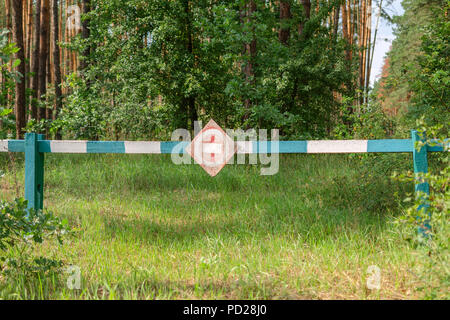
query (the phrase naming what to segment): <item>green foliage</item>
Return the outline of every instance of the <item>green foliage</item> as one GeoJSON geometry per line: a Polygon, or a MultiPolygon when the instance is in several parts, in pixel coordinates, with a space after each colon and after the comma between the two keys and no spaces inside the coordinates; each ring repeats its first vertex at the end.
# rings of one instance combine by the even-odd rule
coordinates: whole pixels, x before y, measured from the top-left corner
{"type": "Polygon", "coordinates": [[[340,119],[332,117],[340,110],[340,104],[335,97],[339,93],[351,96],[352,75],[344,57],[345,42],[338,36],[334,36],[332,28],[325,23],[332,9],[340,3],[336,2],[324,3],[305,25],[303,35],[297,33],[299,23],[305,20],[302,5],[296,1],[291,3],[292,18],[285,23],[292,29],[289,44],[284,45],[278,40],[279,12],[259,1],[257,10],[250,19],[241,19],[243,1],[153,1],[129,0],[125,1],[97,0],[92,2],[92,11],[86,16],[91,26],[89,39],[80,39],[71,46],[81,52],[90,47],[90,53],[85,59],[89,67],[82,72],[81,79],[71,75],[67,82],[72,92],[55,126],[62,128],[66,136],[88,139],[103,138],[167,138],[174,128],[192,128],[192,120],[214,118],[222,125],[229,127],[249,127],[280,128],[283,136],[294,138],[324,137],[340,119]],[[243,51],[244,44],[256,41],[256,53],[253,58],[243,51]],[[244,70],[251,63],[253,76],[246,78],[244,70]]]}
{"type": "Polygon", "coordinates": [[[405,0],[401,3],[405,10],[404,15],[393,19],[397,26],[395,33],[396,37],[387,56],[386,65],[386,74],[377,85],[375,93],[384,110],[389,113],[397,114],[398,131],[406,135],[410,129],[414,127],[416,120],[423,117],[426,125],[431,126],[441,123],[450,124],[449,102],[449,86],[450,80],[449,73],[450,59],[449,44],[450,24],[448,16],[449,0],[405,0]]]}
{"type": "Polygon", "coordinates": [[[432,9],[438,7],[442,2],[442,0],[403,0],[402,5],[405,10],[403,16],[396,16],[392,19],[396,26],[394,33],[396,37],[392,44],[392,48],[387,55],[387,75],[383,80],[383,89],[379,91],[382,95],[383,105],[386,110],[396,110],[401,113],[407,112],[408,107],[410,90],[408,80],[412,75],[417,67],[417,57],[422,53],[418,49],[421,44],[421,38],[424,32],[423,28],[432,22],[434,18],[432,9]]]}
{"type": "MultiPolygon", "coordinates": [[[[354,210],[371,212],[373,215],[378,216],[382,215],[386,212],[395,212],[399,209],[396,193],[404,194],[410,189],[410,185],[404,183],[394,182],[388,179],[391,167],[383,168],[381,165],[374,167],[364,165],[361,170],[355,171],[354,176],[338,176],[333,178],[329,188],[324,194],[327,203],[333,203],[336,207],[351,208],[356,209],[354,210]],[[343,194],[341,190],[347,190],[343,194]]],[[[379,163],[378,158],[373,161],[363,161],[363,163],[379,163]]],[[[384,159],[386,162],[393,159],[384,159]]]]}
{"type": "Polygon", "coordinates": [[[332,132],[332,136],[337,139],[385,139],[395,134],[395,121],[385,113],[380,102],[376,100],[372,93],[371,98],[367,104],[361,105],[361,112],[350,112],[354,106],[355,100],[344,96],[343,103],[341,110],[342,117],[346,120],[336,124],[332,132]]]}
{"type": "MultiPolygon", "coordinates": [[[[31,209],[27,211],[27,201],[21,198],[12,202],[0,201],[0,274],[5,276],[6,280],[21,277],[29,281],[35,276],[40,277],[59,272],[62,265],[62,261],[41,257],[33,257],[31,250],[33,244],[43,243],[44,239],[54,237],[61,243],[64,236],[67,232],[67,221],[62,221],[54,216],[51,212],[45,212],[41,210],[36,211],[31,209]]],[[[5,284],[1,282],[1,287],[5,284]]]]}
{"type": "Polygon", "coordinates": [[[8,36],[9,30],[0,30],[0,72],[3,80],[0,86],[0,120],[2,124],[0,127],[0,139],[4,139],[7,138],[9,133],[14,132],[15,128],[15,118],[12,112],[14,105],[15,83],[20,80],[21,75],[17,72],[9,71],[8,66],[11,61],[15,67],[20,64],[20,60],[13,60],[13,55],[19,50],[14,43],[9,43],[8,36]]]}
{"type": "MultiPolygon", "coordinates": [[[[422,54],[417,59],[418,68],[414,69],[413,74],[409,82],[412,93],[411,104],[407,117],[407,123],[412,123],[417,119],[422,117],[425,125],[430,126],[441,124],[450,125],[450,50],[450,21],[447,15],[450,8],[450,0],[442,1],[443,6],[435,10],[436,19],[426,28],[422,39],[421,50],[422,54]]],[[[448,134],[448,126],[446,129],[448,134]]]]}
{"type": "MultiPolygon", "coordinates": [[[[391,51],[388,56],[390,58],[387,78],[383,89],[377,92],[382,94],[381,104],[387,109],[393,108],[389,104],[403,104],[403,109],[397,120],[398,133],[403,134],[415,127],[430,146],[439,143],[448,151],[448,142],[444,141],[449,137],[450,114],[448,102],[449,98],[450,34],[450,23],[448,18],[449,2],[440,0],[431,1],[409,0],[402,2],[406,12],[403,17],[397,19],[399,29],[391,51]]],[[[450,284],[449,261],[449,250],[450,230],[449,226],[450,170],[448,152],[430,154],[430,173],[414,175],[411,171],[404,170],[402,174],[394,174],[395,179],[406,182],[427,182],[430,186],[430,196],[418,191],[414,198],[411,193],[404,201],[413,203],[397,221],[399,229],[403,236],[415,245],[420,255],[420,264],[416,273],[422,284],[420,288],[424,293],[426,298],[435,298],[448,299],[448,289],[450,284]]],[[[423,143],[419,143],[416,148],[423,147],[423,143]]]]}
{"type": "Polygon", "coordinates": [[[442,164],[438,170],[424,174],[416,174],[416,176],[409,172],[394,176],[397,180],[412,182],[427,182],[430,186],[430,196],[422,192],[416,192],[416,197],[408,196],[404,202],[414,202],[397,221],[404,236],[418,246],[418,250],[424,263],[418,274],[423,283],[420,289],[424,291],[426,297],[432,299],[449,299],[450,273],[448,268],[450,261],[450,226],[449,222],[450,216],[450,163],[448,153],[450,146],[447,138],[439,138],[440,127],[426,129],[422,128],[420,132],[422,137],[428,136],[423,143],[419,143],[415,146],[418,150],[426,144],[433,146],[439,145],[444,146],[444,151],[441,155],[442,164]]]}
{"type": "Polygon", "coordinates": [[[38,278],[55,276],[62,271],[63,262],[59,260],[52,259],[41,257],[30,259],[22,255],[21,257],[17,258],[10,257],[1,259],[3,263],[1,272],[10,279],[14,277],[22,277],[28,280],[38,278]]]}
{"type": "Polygon", "coordinates": [[[66,232],[65,226],[68,222],[57,219],[52,213],[39,210],[27,209],[27,200],[20,198],[11,203],[4,201],[0,201],[0,250],[5,251],[21,244],[27,244],[32,242],[37,243],[42,243],[45,237],[55,236],[62,243],[62,237],[66,232]]]}

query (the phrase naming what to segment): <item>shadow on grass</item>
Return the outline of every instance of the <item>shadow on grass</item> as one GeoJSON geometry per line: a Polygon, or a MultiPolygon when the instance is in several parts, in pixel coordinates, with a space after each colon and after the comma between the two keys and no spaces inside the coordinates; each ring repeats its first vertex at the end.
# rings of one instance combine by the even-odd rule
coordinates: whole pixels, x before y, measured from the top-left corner
{"type": "Polygon", "coordinates": [[[385,228],[388,217],[384,215],[377,216],[366,212],[358,213],[347,210],[339,210],[331,208],[325,208],[320,209],[301,207],[286,207],[281,211],[277,211],[276,206],[269,204],[254,211],[238,210],[228,214],[217,212],[212,212],[208,215],[197,216],[193,214],[189,217],[185,215],[177,217],[173,215],[168,217],[154,216],[148,212],[143,212],[141,216],[130,216],[102,215],[101,222],[104,229],[102,233],[109,239],[120,239],[121,241],[142,242],[150,244],[155,243],[163,247],[169,247],[176,243],[190,244],[212,238],[219,239],[225,243],[232,243],[254,241],[261,241],[261,245],[268,239],[278,238],[317,244],[319,243],[342,239],[365,239],[369,241],[376,240],[385,228]]]}

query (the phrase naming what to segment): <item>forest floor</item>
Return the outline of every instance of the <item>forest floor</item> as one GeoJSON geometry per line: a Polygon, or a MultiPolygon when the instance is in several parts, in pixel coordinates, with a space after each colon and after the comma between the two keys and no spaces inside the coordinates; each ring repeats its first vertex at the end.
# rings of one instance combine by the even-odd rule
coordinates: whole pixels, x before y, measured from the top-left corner
{"type": "MultiPolygon", "coordinates": [[[[63,274],[30,280],[23,277],[0,279],[0,298],[35,299],[402,299],[420,297],[416,289],[421,283],[413,272],[420,263],[413,249],[396,230],[393,219],[401,213],[400,200],[405,193],[413,191],[413,186],[394,182],[380,169],[369,165],[359,156],[333,155],[285,155],[281,157],[279,174],[272,176],[259,176],[259,166],[243,165],[227,166],[215,178],[211,178],[197,165],[174,165],[168,155],[46,155],[45,207],[67,221],[74,232],[61,246],[55,241],[45,242],[34,249],[33,255],[61,260],[67,265],[77,265],[81,271],[81,288],[73,291],[66,286],[67,275],[63,274]],[[371,265],[380,268],[380,290],[367,289],[368,269],[371,265]]],[[[0,168],[9,172],[0,181],[2,199],[13,200],[18,189],[22,197],[24,176],[22,156],[16,155],[16,165],[11,167],[7,153],[0,157],[0,168]]],[[[412,165],[411,155],[398,155],[401,161],[412,165]]]]}

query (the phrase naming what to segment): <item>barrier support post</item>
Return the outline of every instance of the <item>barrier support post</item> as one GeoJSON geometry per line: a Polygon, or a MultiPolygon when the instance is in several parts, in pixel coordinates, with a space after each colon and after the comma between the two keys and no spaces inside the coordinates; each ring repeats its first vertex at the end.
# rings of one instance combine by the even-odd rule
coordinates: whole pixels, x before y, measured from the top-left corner
{"type": "Polygon", "coordinates": [[[28,202],[28,209],[42,210],[43,208],[44,173],[44,153],[40,153],[38,147],[38,140],[44,140],[44,135],[33,133],[26,133],[25,136],[25,198],[28,202]]]}
{"type": "MultiPolygon", "coordinates": [[[[414,164],[415,184],[415,197],[421,202],[417,210],[419,211],[423,210],[427,211],[428,205],[427,203],[430,191],[429,182],[423,181],[417,177],[417,174],[422,173],[427,173],[428,171],[427,153],[428,145],[422,145],[421,147],[417,146],[417,142],[425,142],[425,137],[421,137],[416,130],[412,130],[411,134],[413,145],[413,160],[414,164]]],[[[427,232],[432,227],[429,225],[429,221],[425,221],[422,226],[420,226],[418,232],[427,237],[427,232]]]]}

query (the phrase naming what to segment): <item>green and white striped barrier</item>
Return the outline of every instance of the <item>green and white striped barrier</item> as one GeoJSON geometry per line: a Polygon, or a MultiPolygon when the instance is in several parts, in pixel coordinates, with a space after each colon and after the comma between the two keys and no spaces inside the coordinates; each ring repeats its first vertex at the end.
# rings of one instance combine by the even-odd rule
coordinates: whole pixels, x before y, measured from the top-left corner
{"type": "MultiPolygon", "coordinates": [[[[27,133],[24,140],[0,140],[0,152],[25,152],[25,197],[28,202],[29,208],[43,209],[44,163],[44,153],[82,154],[89,153],[138,154],[161,154],[184,153],[189,142],[180,142],[172,141],[168,142],[150,141],[67,141],[45,140],[43,135],[32,133],[27,133]]],[[[414,173],[426,173],[428,169],[427,158],[427,152],[444,152],[444,146],[424,146],[419,152],[415,147],[415,143],[420,140],[418,133],[413,129],[410,139],[362,140],[321,140],[299,141],[236,141],[236,153],[241,154],[278,153],[282,154],[295,153],[321,154],[328,153],[413,153],[414,173]]],[[[427,183],[416,182],[415,190],[429,193],[429,187],[427,183]]]]}

